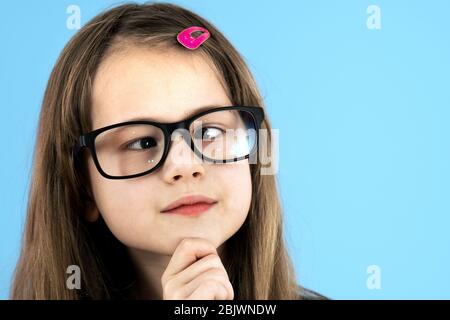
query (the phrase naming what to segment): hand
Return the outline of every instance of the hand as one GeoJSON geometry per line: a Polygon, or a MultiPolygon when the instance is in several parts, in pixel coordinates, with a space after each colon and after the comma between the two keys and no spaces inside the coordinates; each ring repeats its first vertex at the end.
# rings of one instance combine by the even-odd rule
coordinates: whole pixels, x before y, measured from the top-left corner
{"type": "Polygon", "coordinates": [[[234,296],[234,292],[226,271],[215,248],[209,241],[198,238],[188,238],[182,240],[177,247],[161,279],[164,300],[233,300],[234,296]]]}

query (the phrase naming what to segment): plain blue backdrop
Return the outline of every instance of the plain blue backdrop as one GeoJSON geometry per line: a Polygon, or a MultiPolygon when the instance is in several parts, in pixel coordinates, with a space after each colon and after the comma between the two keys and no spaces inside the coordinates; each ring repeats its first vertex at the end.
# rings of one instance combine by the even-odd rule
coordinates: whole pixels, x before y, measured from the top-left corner
{"type": "MultiPolygon", "coordinates": [[[[273,127],[279,129],[280,155],[278,178],[285,215],[286,236],[300,283],[335,299],[450,298],[450,33],[450,1],[361,1],[285,1],[197,0],[193,1],[172,1],[198,13],[214,23],[231,41],[245,58],[256,78],[264,98],[273,127]],[[379,6],[381,14],[381,29],[370,29],[366,26],[369,5],[379,6]],[[367,268],[375,264],[381,272],[381,288],[372,290],[367,284],[367,268]]],[[[18,255],[26,208],[37,122],[43,95],[50,72],[63,47],[76,31],[66,28],[67,7],[73,4],[80,8],[82,25],[102,10],[120,2],[113,1],[46,1],[3,1],[0,12],[0,110],[1,114],[0,205],[0,298],[7,299],[12,274],[18,255]]]]}

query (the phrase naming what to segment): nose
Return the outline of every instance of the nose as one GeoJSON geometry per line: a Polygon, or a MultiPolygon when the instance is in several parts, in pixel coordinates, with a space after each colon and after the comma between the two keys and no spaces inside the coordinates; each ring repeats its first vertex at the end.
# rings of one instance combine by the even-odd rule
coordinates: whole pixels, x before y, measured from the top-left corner
{"type": "Polygon", "coordinates": [[[184,138],[181,133],[177,138],[175,134],[172,140],[168,156],[162,168],[163,176],[164,181],[170,184],[172,184],[180,180],[184,180],[188,181],[193,178],[201,178],[205,173],[205,168],[202,160],[197,157],[187,143],[189,139],[184,138]]]}

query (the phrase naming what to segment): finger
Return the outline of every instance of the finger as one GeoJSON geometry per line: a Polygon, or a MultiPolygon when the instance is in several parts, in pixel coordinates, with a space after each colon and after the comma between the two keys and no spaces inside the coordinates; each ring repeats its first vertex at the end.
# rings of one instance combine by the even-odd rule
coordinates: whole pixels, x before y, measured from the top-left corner
{"type": "Polygon", "coordinates": [[[232,300],[234,297],[234,291],[232,286],[228,278],[228,275],[221,269],[214,268],[208,270],[187,284],[183,287],[183,291],[184,295],[189,296],[195,292],[197,288],[201,287],[204,283],[214,282],[221,283],[226,291],[226,296],[222,299],[228,299],[232,300]]]}
{"type": "Polygon", "coordinates": [[[217,279],[222,278],[224,282],[228,282],[230,290],[232,294],[232,288],[229,282],[227,273],[218,255],[214,254],[209,254],[191,265],[187,268],[172,277],[168,278],[163,285],[163,290],[169,294],[179,297],[185,297],[191,294],[193,290],[197,287],[202,279],[208,279],[216,277],[217,279]],[[200,277],[200,279],[190,284],[196,277],[200,277]]]}
{"type": "Polygon", "coordinates": [[[170,261],[163,274],[163,277],[174,275],[180,272],[199,259],[209,254],[217,254],[215,246],[207,240],[199,238],[186,238],[181,241],[175,250],[170,261]]]}
{"type": "Polygon", "coordinates": [[[228,294],[227,290],[221,282],[217,282],[212,280],[206,281],[208,282],[203,282],[200,286],[196,288],[192,294],[188,296],[186,300],[225,300],[228,294]]]}
{"type": "Polygon", "coordinates": [[[215,254],[209,254],[192,264],[187,268],[181,272],[176,276],[176,281],[182,285],[186,284],[190,282],[201,274],[210,269],[218,269],[223,271],[224,275],[227,275],[226,269],[223,265],[219,256],[215,254]]]}

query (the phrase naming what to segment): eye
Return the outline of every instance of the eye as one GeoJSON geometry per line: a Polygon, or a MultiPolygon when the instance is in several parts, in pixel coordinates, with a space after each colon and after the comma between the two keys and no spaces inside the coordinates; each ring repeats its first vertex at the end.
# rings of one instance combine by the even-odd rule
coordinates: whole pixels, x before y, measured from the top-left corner
{"type": "Polygon", "coordinates": [[[202,130],[197,130],[195,133],[195,139],[208,141],[209,140],[213,140],[223,133],[223,130],[219,128],[215,127],[205,127],[207,128],[202,128],[202,130]]]}
{"type": "Polygon", "coordinates": [[[149,149],[156,146],[157,144],[156,140],[152,137],[145,137],[133,141],[126,145],[126,149],[137,150],[142,150],[149,149]]]}

